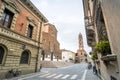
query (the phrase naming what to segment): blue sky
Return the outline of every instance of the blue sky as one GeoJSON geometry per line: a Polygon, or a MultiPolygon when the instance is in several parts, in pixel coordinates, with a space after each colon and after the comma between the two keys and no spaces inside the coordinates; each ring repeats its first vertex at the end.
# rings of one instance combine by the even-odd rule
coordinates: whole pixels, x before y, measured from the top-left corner
{"type": "Polygon", "coordinates": [[[30,1],[34,3],[32,4],[36,4],[35,5],[40,11],[49,21],[51,23],[55,25],[58,31],[58,40],[60,43],[60,48],[63,49],[67,49],[72,51],[77,52],[78,46],[78,37],[79,33],[82,33],[84,42],[84,47],[87,53],[88,53],[90,50],[91,52],[90,47],[87,46],[85,30],[84,25],[84,16],[83,11],[82,0],[32,0],[30,1]]]}

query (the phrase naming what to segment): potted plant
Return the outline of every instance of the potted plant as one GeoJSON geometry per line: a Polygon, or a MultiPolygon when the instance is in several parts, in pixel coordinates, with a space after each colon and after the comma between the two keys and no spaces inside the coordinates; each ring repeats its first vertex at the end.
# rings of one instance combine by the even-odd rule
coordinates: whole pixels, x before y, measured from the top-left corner
{"type": "Polygon", "coordinates": [[[107,54],[111,54],[111,49],[110,48],[109,41],[102,41],[98,43],[98,45],[97,43],[95,47],[97,51],[101,53],[103,55],[101,56],[106,56],[107,54]]]}
{"type": "Polygon", "coordinates": [[[91,57],[92,60],[94,61],[98,59],[98,57],[97,52],[93,51],[95,52],[92,52],[91,57]]]}

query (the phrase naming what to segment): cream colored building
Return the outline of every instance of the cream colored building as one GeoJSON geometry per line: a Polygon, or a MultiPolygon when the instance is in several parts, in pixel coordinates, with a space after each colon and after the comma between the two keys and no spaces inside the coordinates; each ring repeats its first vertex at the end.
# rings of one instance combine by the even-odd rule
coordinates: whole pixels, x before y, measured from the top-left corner
{"type": "Polygon", "coordinates": [[[75,53],[69,50],[63,49],[61,49],[62,53],[62,61],[69,62],[74,62],[75,60],[75,53]]]}
{"type": "Polygon", "coordinates": [[[88,45],[91,46],[93,51],[95,51],[94,45],[98,43],[98,42],[108,40],[110,44],[111,50],[111,54],[107,53],[108,54],[103,55],[103,53],[98,53],[98,61],[97,59],[98,70],[101,77],[105,79],[103,80],[120,80],[120,35],[119,37],[120,33],[120,12],[119,7],[120,9],[120,0],[83,0],[83,4],[85,19],[85,25],[87,37],[88,45]]]}

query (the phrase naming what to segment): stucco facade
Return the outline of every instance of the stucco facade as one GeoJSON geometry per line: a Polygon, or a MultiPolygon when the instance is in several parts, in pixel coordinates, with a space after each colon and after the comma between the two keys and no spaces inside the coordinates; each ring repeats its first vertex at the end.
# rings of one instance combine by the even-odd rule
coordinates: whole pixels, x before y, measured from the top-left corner
{"type": "Polygon", "coordinates": [[[63,49],[61,49],[62,53],[62,61],[69,62],[75,62],[75,53],[69,50],[63,49]]]}
{"type": "Polygon", "coordinates": [[[88,43],[93,49],[94,52],[94,48],[95,44],[93,45],[90,44],[101,42],[99,41],[103,41],[107,39],[109,41],[111,50],[111,54],[109,54],[102,56],[102,55],[100,52],[98,55],[98,68],[100,71],[102,77],[106,80],[119,80],[120,78],[120,49],[118,48],[120,48],[119,44],[120,46],[120,36],[119,38],[120,32],[119,33],[120,26],[119,28],[120,22],[119,23],[120,19],[120,10],[119,12],[120,5],[120,1],[118,0],[113,0],[115,1],[111,0],[83,0],[84,11],[85,17],[85,22],[86,32],[87,34],[92,33],[95,36],[91,36],[87,35],[88,41],[88,42],[90,41],[90,37],[93,38],[95,38],[95,42],[93,39],[91,42],[92,43],[88,43]],[[90,25],[92,28],[93,29],[90,29],[90,25]],[[89,27],[89,31],[88,30],[89,27]],[[101,36],[102,34],[102,38],[101,36]],[[91,32],[90,31],[91,30],[91,32]]]}
{"type": "Polygon", "coordinates": [[[13,69],[17,70],[18,69],[23,74],[39,71],[40,67],[40,66],[41,46],[40,44],[42,40],[40,39],[42,38],[41,33],[42,26],[47,20],[40,11],[35,8],[35,7],[30,1],[24,0],[0,0],[0,79],[5,78],[5,77],[9,70],[13,69]]]}

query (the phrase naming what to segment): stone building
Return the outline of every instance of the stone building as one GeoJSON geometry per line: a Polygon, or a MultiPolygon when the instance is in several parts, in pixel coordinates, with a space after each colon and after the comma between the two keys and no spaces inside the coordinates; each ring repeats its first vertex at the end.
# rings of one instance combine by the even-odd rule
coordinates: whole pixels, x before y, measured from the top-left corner
{"type": "Polygon", "coordinates": [[[77,51],[77,55],[78,59],[77,57],[77,62],[81,62],[81,61],[85,60],[86,56],[84,55],[86,55],[86,51],[84,50],[83,39],[82,34],[80,32],[78,38],[79,49],[77,51]]]}
{"type": "Polygon", "coordinates": [[[12,69],[21,71],[22,74],[24,74],[39,71],[40,67],[40,63],[41,49],[41,44],[39,43],[42,43],[41,34],[42,25],[46,22],[48,21],[38,9],[28,0],[0,0],[0,79],[4,78],[8,72],[8,71],[12,69]]]}
{"type": "Polygon", "coordinates": [[[104,41],[108,41],[110,45],[111,53],[106,52],[98,53],[98,58],[97,63],[98,71],[101,77],[105,79],[103,80],[120,80],[120,49],[120,36],[119,38],[120,32],[120,26],[119,28],[120,22],[120,9],[119,11],[120,5],[120,0],[88,0],[83,0],[84,13],[85,17],[85,25],[87,37],[88,45],[92,47],[93,52],[95,52],[97,50],[93,47],[100,42],[104,41]]]}
{"type": "Polygon", "coordinates": [[[52,24],[48,23],[45,23],[42,31],[42,38],[43,36],[42,41],[42,60],[53,60],[58,59],[56,60],[61,59],[61,56],[60,45],[57,39],[57,31],[56,27],[52,24]]]}

